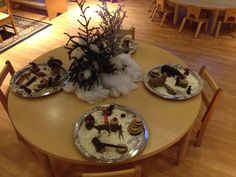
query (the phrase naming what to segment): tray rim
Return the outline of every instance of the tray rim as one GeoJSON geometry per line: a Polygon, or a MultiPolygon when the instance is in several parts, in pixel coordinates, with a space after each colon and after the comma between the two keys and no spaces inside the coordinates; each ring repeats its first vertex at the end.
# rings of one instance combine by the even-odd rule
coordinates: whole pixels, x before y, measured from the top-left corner
{"type": "Polygon", "coordinates": [[[148,128],[148,127],[144,119],[138,112],[131,108],[127,106],[119,104],[113,103],[109,104],[98,105],[91,109],[86,112],[80,116],[79,120],[77,120],[74,126],[73,135],[73,140],[75,147],[79,150],[82,155],[91,160],[101,163],[114,163],[123,161],[128,160],[132,158],[137,155],[143,151],[147,143],[149,135],[148,128]],[[77,143],[79,141],[78,134],[79,129],[85,117],[86,116],[97,110],[99,108],[107,106],[112,104],[121,108],[126,109],[133,114],[142,118],[143,126],[144,130],[142,134],[143,135],[143,139],[141,143],[139,144],[139,148],[131,150],[128,154],[121,155],[121,157],[117,159],[103,159],[105,158],[100,159],[91,154],[84,149],[82,145],[77,143]],[[121,158],[124,157],[126,158],[121,158]]]}
{"type": "Polygon", "coordinates": [[[150,91],[156,95],[165,99],[172,100],[187,100],[192,98],[196,96],[201,93],[201,91],[203,88],[203,81],[199,74],[195,71],[188,67],[186,67],[180,64],[173,64],[167,63],[169,64],[160,64],[156,65],[149,69],[144,73],[143,82],[146,88],[150,91]],[[198,81],[199,82],[199,86],[197,92],[194,93],[190,95],[167,95],[159,94],[161,93],[155,91],[152,87],[149,86],[148,81],[149,78],[148,73],[155,68],[159,68],[165,65],[168,65],[176,68],[179,67],[184,68],[188,68],[193,75],[198,81]]]}
{"type": "MultiPolygon", "coordinates": [[[[124,54],[128,54],[131,55],[135,53],[137,49],[137,42],[129,37],[131,39],[128,39],[132,42],[133,48],[133,50],[131,50],[127,53],[124,54]]],[[[127,36],[129,35],[125,35],[121,40],[120,43],[120,47],[122,45],[123,41],[124,40],[126,36],[127,36]]]]}

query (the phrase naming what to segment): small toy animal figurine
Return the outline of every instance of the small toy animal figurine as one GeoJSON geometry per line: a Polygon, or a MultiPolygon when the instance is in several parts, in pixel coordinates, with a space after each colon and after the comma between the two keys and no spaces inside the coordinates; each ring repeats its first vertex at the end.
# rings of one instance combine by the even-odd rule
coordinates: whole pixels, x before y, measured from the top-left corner
{"type": "Polygon", "coordinates": [[[41,69],[37,66],[37,64],[33,62],[28,63],[32,66],[32,70],[31,68],[32,72],[37,72],[41,69]]]}
{"type": "Polygon", "coordinates": [[[188,93],[190,96],[191,92],[191,87],[190,85],[187,89],[186,93],[187,91],[187,95],[188,93]]]}
{"type": "Polygon", "coordinates": [[[106,130],[109,134],[110,136],[111,131],[110,124],[103,124],[99,125],[94,125],[93,127],[98,130],[99,134],[101,133],[101,130],[106,130]]]}
{"type": "Polygon", "coordinates": [[[184,75],[187,75],[188,76],[190,71],[189,68],[185,68],[184,70],[184,72],[185,70],[184,75]]]}
{"type": "Polygon", "coordinates": [[[177,76],[186,77],[181,73],[177,70],[177,69],[172,67],[168,65],[163,65],[161,68],[161,72],[162,74],[165,73],[169,76],[167,77],[173,77],[177,76]]]}
{"type": "MultiPolygon", "coordinates": [[[[109,124],[103,124],[99,125],[94,125],[93,127],[97,130],[98,130],[99,135],[101,132],[101,130],[104,130],[108,132],[110,136],[111,130],[111,125],[109,124]]],[[[119,138],[120,138],[124,139],[123,134],[122,126],[120,125],[118,125],[117,130],[119,134],[119,138]]]]}
{"type": "Polygon", "coordinates": [[[106,147],[112,147],[116,148],[125,149],[123,150],[122,151],[123,154],[127,152],[128,149],[126,145],[119,145],[104,143],[100,141],[97,137],[94,137],[92,140],[92,142],[94,145],[96,149],[96,151],[101,153],[106,151],[106,147]]]}
{"type": "Polygon", "coordinates": [[[175,86],[179,86],[180,84],[180,77],[177,77],[176,79],[175,86]]]}
{"type": "Polygon", "coordinates": [[[91,130],[94,126],[94,120],[95,120],[93,116],[90,114],[86,116],[85,119],[85,127],[89,130],[91,130]]]}
{"type": "Polygon", "coordinates": [[[111,105],[108,106],[110,107],[105,108],[103,111],[104,118],[104,122],[105,124],[109,124],[108,116],[110,116],[111,115],[113,110],[115,107],[112,103],[111,105]]]}
{"type": "Polygon", "coordinates": [[[111,120],[110,121],[110,127],[112,132],[116,132],[117,131],[119,126],[118,121],[118,119],[116,117],[111,120]]]}
{"type": "Polygon", "coordinates": [[[110,116],[111,115],[113,110],[115,107],[113,104],[111,104],[106,108],[105,109],[103,112],[104,116],[106,114],[108,116],[110,116]]]}

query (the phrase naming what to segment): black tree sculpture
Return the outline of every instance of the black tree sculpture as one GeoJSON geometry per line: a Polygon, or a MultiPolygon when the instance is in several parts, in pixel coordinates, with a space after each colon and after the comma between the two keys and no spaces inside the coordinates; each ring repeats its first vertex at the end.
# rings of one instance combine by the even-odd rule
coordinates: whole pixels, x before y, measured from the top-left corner
{"type": "Polygon", "coordinates": [[[79,87],[85,90],[90,90],[95,83],[99,84],[99,75],[102,73],[113,73],[115,70],[114,65],[110,63],[110,58],[120,52],[117,52],[119,47],[117,43],[119,38],[117,34],[118,34],[123,20],[125,16],[125,12],[122,10],[121,5],[112,15],[108,10],[106,5],[103,1],[103,6],[100,6],[101,10],[99,14],[102,18],[102,22],[99,27],[94,27],[90,28],[89,25],[91,18],[90,16],[89,20],[86,16],[86,12],[89,6],[85,7],[84,8],[85,0],[81,1],[77,0],[77,2],[81,11],[81,16],[83,20],[78,20],[79,24],[82,26],[79,30],[78,35],[72,36],[67,33],[65,33],[69,38],[65,48],[69,50],[68,51],[69,59],[73,61],[69,69],[69,81],[73,82],[74,84],[78,83],[79,87]],[[72,54],[80,48],[81,55],[76,56],[72,54]]]}

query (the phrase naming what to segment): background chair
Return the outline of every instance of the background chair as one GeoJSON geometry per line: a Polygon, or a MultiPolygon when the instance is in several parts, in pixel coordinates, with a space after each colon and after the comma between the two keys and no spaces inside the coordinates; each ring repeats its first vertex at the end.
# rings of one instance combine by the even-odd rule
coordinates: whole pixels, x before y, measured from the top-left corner
{"type": "Polygon", "coordinates": [[[205,22],[205,31],[207,31],[208,25],[208,18],[204,17],[202,17],[201,10],[201,8],[193,6],[188,6],[187,9],[187,16],[185,17],[184,18],[179,29],[179,32],[181,32],[187,20],[190,20],[190,22],[197,22],[198,24],[196,32],[194,37],[197,38],[201,29],[202,26],[205,22]]]}
{"type": "Polygon", "coordinates": [[[148,9],[148,12],[152,12],[154,10],[155,6],[156,5],[158,0],[152,0],[152,1],[148,9]]]}
{"type": "MultiPolygon", "coordinates": [[[[3,106],[8,115],[9,115],[8,112],[8,107],[7,105],[8,101],[7,96],[8,98],[9,88],[5,91],[5,94],[4,91],[2,89],[2,85],[4,81],[8,75],[9,73],[12,77],[15,72],[15,71],[11,63],[9,62],[11,61],[6,61],[5,66],[0,73],[0,99],[1,103],[3,106]]],[[[16,133],[18,140],[22,140],[22,137],[19,135],[17,131],[16,132],[16,133]]],[[[11,122],[11,119],[10,120],[11,122]]]]}
{"type": "Polygon", "coordinates": [[[219,35],[220,30],[222,23],[226,23],[231,24],[231,25],[236,24],[236,9],[229,9],[225,11],[225,15],[223,19],[222,21],[222,19],[218,21],[217,29],[216,30],[215,37],[218,37],[219,35]]]}
{"type": "MultiPolygon", "coordinates": [[[[17,30],[15,25],[14,22],[11,9],[10,6],[9,0],[0,0],[0,26],[3,27],[4,30],[6,30],[5,25],[10,24],[11,24],[13,29],[15,33],[16,34],[17,34],[17,30]]],[[[0,34],[0,42],[4,41],[3,40],[0,34]]]]}
{"type": "Polygon", "coordinates": [[[216,107],[220,100],[221,96],[223,92],[222,90],[216,83],[212,77],[207,70],[205,66],[203,66],[200,71],[199,74],[202,78],[204,80],[204,84],[209,86],[209,92],[206,92],[203,88],[202,94],[202,98],[203,102],[206,107],[206,110],[201,120],[201,124],[196,136],[196,140],[195,144],[196,146],[200,146],[207,127],[210,119],[213,113],[213,112],[216,108],[216,107]],[[213,92],[213,93],[210,99],[209,97],[208,94],[210,91],[213,92]]]}
{"type": "Polygon", "coordinates": [[[163,24],[166,19],[167,15],[173,14],[174,12],[174,8],[167,3],[167,0],[156,0],[158,1],[154,1],[154,9],[151,15],[152,20],[152,22],[156,14],[157,13],[162,13],[163,15],[160,25],[161,28],[163,24]]]}
{"type": "Polygon", "coordinates": [[[122,35],[130,35],[133,41],[135,38],[135,29],[136,28],[132,27],[129,29],[121,29],[120,32],[122,35]]]}
{"type": "Polygon", "coordinates": [[[123,170],[108,172],[92,173],[81,173],[79,177],[141,177],[141,166],[135,166],[134,168],[123,170]]]}

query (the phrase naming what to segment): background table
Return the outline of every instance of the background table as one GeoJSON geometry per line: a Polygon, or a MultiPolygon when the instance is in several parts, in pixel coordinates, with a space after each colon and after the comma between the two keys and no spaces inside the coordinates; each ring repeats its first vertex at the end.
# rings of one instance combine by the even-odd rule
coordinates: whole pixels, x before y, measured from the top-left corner
{"type": "MultiPolygon", "coordinates": [[[[47,157],[52,157],[71,162],[89,165],[97,165],[98,163],[87,160],[74,146],[72,137],[75,122],[81,117],[79,116],[94,106],[79,100],[74,93],[68,94],[61,92],[50,96],[34,99],[30,99],[22,98],[10,92],[8,100],[9,113],[13,124],[22,137],[37,150],[36,152],[43,163],[47,172],[47,176],[52,176],[52,172],[50,172],[50,162],[47,157]]],[[[132,91],[126,96],[115,98],[108,98],[96,104],[96,105],[112,103],[127,105],[140,113],[144,117],[149,129],[149,139],[146,147],[142,153],[127,161],[120,163],[127,163],[140,160],[149,157],[166,149],[182,138],[188,133],[192,126],[199,111],[200,107],[201,99],[200,95],[188,100],[182,101],[169,101],[156,96],[147,90],[141,81],[137,90],[132,91]]],[[[137,52],[132,56],[136,62],[140,65],[143,72],[158,64],[175,63],[185,65],[182,61],[166,51],[149,44],[138,42],[137,52]]],[[[51,56],[62,59],[64,63],[64,67],[67,69],[70,63],[65,49],[62,47],[51,51],[41,56],[34,61],[38,63],[44,63],[51,56]]]]}
{"type": "Polygon", "coordinates": [[[210,31],[211,35],[213,33],[216,26],[217,20],[219,13],[219,11],[223,11],[232,8],[236,8],[236,1],[234,0],[169,0],[170,2],[175,4],[175,5],[174,24],[178,23],[177,22],[179,10],[179,6],[184,6],[186,7],[191,5],[199,7],[206,10],[210,10],[213,11],[213,19],[210,31]]]}

